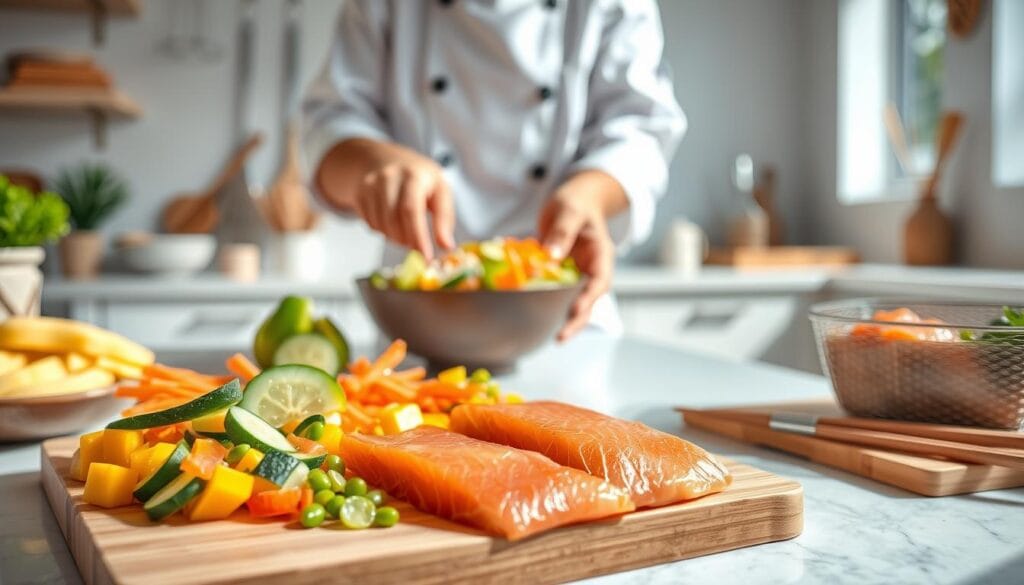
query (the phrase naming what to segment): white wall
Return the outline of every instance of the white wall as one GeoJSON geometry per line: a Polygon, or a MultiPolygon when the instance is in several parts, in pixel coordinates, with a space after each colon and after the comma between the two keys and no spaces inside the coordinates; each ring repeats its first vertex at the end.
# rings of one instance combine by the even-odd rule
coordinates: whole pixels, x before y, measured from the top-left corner
{"type": "MultiPolygon", "coordinates": [[[[670,192],[660,210],[659,229],[673,215],[684,214],[704,224],[716,237],[733,204],[728,177],[729,161],[740,151],[749,151],[757,162],[770,162],[779,168],[779,193],[792,232],[799,232],[800,208],[796,197],[802,191],[800,75],[802,0],[668,0],[661,2],[667,38],[667,57],[676,74],[678,96],[689,116],[690,129],[672,168],[670,192]]],[[[0,113],[0,167],[27,166],[52,176],[60,167],[85,159],[107,160],[129,177],[135,196],[129,207],[114,218],[107,232],[152,227],[167,196],[203,186],[218,169],[232,145],[230,138],[235,1],[208,1],[210,30],[218,31],[227,52],[219,63],[174,62],[154,49],[168,31],[170,3],[186,0],[145,0],[142,19],[112,21],[107,44],[95,52],[98,60],[112,72],[120,86],[144,105],[145,114],[139,121],[112,126],[107,151],[94,151],[86,118],[68,117],[52,120],[0,113]]],[[[258,57],[252,123],[270,138],[250,168],[250,178],[266,184],[277,165],[280,0],[260,2],[258,26],[258,57]]],[[[23,47],[50,46],[92,51],[87,20],[81,15],[20,11],[1,11],[0,54],[23,47]]],[[[302,73],[307,80],[319,66],[339,3],[328,0],[305,0],[302,73]]],[[[333,221],[330,227],[332,241],[347,265],[374,253],[346,256],[362,230],[333,221]]],[[[653,241],[633,252],[632,259],[650,259],[657,247],[653,241]]]]}
{"type": "MultiPolygon", "coordinates": [[[[940,197],[954,214],[959,233],[957,248],[960,262],[966,265],[1007,268],[1024,268],[1024,188],[1001,188],[994,185],[992,179],[991,62],[992,30],[991,5],[987,3],[977,30],[967,40],[952,40],[946,51],[946,82],[944,97],[945,107],[962,110],[966,114],[967,124],[947,171],[940,197]]],[[[808,0],[805,4],[808,22],[803,64],[807,72],[807,94],[805,98],[810,123],[805,126],[805,150],[803,156],[807,170],[808,236],[814,243],[855,245],[868,261],[901,262],[903,221],[914,207],[910,201],[855,205],[842,205],[836,199],[836,47],[837,11],[835,2],[815,2],[808,0]]]]}

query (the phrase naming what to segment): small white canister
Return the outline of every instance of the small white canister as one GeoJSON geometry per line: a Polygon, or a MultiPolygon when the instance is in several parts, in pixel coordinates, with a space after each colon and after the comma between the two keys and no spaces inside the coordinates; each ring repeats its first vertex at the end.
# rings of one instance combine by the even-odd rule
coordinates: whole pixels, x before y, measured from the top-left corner
{"type": "Polygon", "coordinates": [[[706,235],[699,225],[684,219],[677,219],[671,223],[662,241],[660,258],[663,265],[678,273],[689,276],[698,274],[708,253],[708,240],[706,235]]]}
{"type": "Polygon", "coordinates": [[[11,316],[38,316],[40,312],[40,305],[43,276],[40,267],[46,255],[42,247],[34,246],[32,247],[0,247],[0,321],[11,316]]]}
{"type": "Polygon", "coordinates": [[[270,270],[273,274],[293,280],[309,282],[320,280],[324,276],[326,261],[326,253],[323,235],[318,229],[309,231],[294,231],[275,233],[270,236],[268,248],[268,261],[270,270]]]}

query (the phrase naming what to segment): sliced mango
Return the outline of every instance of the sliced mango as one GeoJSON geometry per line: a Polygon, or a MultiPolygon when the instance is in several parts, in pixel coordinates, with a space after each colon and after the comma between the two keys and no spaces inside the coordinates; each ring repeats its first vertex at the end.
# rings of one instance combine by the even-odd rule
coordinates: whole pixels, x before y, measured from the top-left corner
{"type": "Polygon", "coordinates": [[[320,439],[317,442],[324,446],[330,454],[340,454],[340,444],[343,432],[339,425],[331,424],[324,424],[324,432],[320,439]]]}
{"type": "Polygon", "coordinates": [[[114,375],[121,380],[140,380],[143,376],[143,370],[140,366],[130,363],[108,356],[99,356],[96,360],[95,366],[106,370],[114,375]]]}
{"type": "Polygon", "coordinates": [[[21,396],[26,397],[47,396],[82,392],[112,385],[115,381],[114,376],[107,371],[99,368],[91,367],[60,379],[44,383],[22,386],[10,390],[5,395],[10,397],[21,396]]]}
{"type": "Polygon", "coordinates": [[[72,468],[71,474],[74,479],[81,481],[85,481],[91,464],[95,462],[103,462],[103,447],[102,438],[105,431],[101,430],[80,436],[79,440],[78,459],[78,469],[72,468]]]}
{"type": "Polygon", "coordinates": [[[130,468],[106,463],[93,463],[88,469],[83,498],[85,502],[106,508],[112,508],[131,504],[133,500],[133,491],[139,478],[137,473],[130,468]]]}
{"type": "Polygon", "coordinates": [[[190,507],[188,514],[190,520],[195,521],[216,520],[226,518],[247,501],[253,492],[255,477],[243,472],[223,466],[217,466],[203,490],[190,507]]]}
{"type": "Polygon", "coordinates": [[[250,473],[257,467],[264,457],[264,454],[255,448],[250,448],[236,464],[235,469],[242,472],[250,473]]]}
{"type": "Polygon", "coordinates": [[[58,356],[48,356],[27,365],[21,368],[0,376],[0,396],[11,394],[21,387],[35,386],[55,382],[67,377],[68,373],[63,360],[58,356]]]}
{"type": "Polygon", "coordinates": [[[73,373],[84,370],[92,365],[92,361],[88,358],[76,352],[68,352],[63,357],[67,371],[73,373]]]}
{"type": "Polygon", "coordinates": [[[103,433],[103,461],[109,463],[123,467],[131,468],[131,453],[144,445],[143,430],[128,430],[106,429],[103,433]]]}

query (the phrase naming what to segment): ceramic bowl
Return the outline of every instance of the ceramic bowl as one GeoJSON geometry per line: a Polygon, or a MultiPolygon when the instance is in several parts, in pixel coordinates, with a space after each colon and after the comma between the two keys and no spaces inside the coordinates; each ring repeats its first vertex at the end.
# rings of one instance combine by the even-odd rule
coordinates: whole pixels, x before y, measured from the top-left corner
{"type": "Polygon", "coordinates": [[[206,268],[212,262],[216,249],[216,240],[213,235],[201,234],[157,234],[147,241],[124,247],[121,251],[125,263],[134,270],[148,273],[171,276],[183,276],[193,274],[206,268]]]}
{"type": "Polygon", "coordinates": [[[583,284],[546,289],[507,291],[409,291],[374,288],[365,277],[357,281],[358,288],[372,317],[381,331],[388,337],[405,339],[410,351],[427,359],[433,371],[452,365],[464,365],[470,368],[484,367],[494,372],[508,371],[513,368],[518,358],[547,342],[564,323],[572,303],[578,296],[583,284]]]}
{"type": "Polygon", "coordinates": [[[0,398],[0,442],[6,442],[36,440],[48,437],[74,433],[113,417],[125,406],[125,401],[114,396],[115,385],[102,388],[65,395],[17,398],[0,398]]]}

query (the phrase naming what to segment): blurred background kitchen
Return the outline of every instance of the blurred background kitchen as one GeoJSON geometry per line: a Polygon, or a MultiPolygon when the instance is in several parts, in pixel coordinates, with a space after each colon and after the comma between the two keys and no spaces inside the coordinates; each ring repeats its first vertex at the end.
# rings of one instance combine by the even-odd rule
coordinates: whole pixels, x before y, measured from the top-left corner
{"type": "MultiPolygon", "coordinates": [[[[621,259],[614,284],[628,335],[736,359],[758,359],[819,372],[805,307],[822,298],[875,295],[1024,302],[1024,3],[1006,0],[667,0],[660,2],[669,64],[690,126],[672,164],[669,191],[660,204],[653,237],[621,259]]],[[[77,228],[64,244],[47,247],[42,312],[93,321],[161,351],[184,349],[232,350],[247,345],[255,328],[280,296],[293,292],[308,294],[340,321],[356,345],[372,343],[376,335],[351,282],[379,265],[381,241],[358,222],[315,215],[295,174],[303,165],[289,154],[287,128],[296,108],[294,98],[320,68],[341,2],[325,0],[0,0],[0,54],[7,62],[0,97],[0,173],[82,200],[71,216],[77,228]],[[212,232],[230,246],[152,236],[168,229],[212,232]],[[242,168],[216,179],[255,134],[242,168]],[[181,195],[190,196],[174,223],[164,207],[181,195]],[[90,268],[91,245],[103,256],[99,269],[90,268]]],[[[8,312],[35,301],[31,258],[0,265],[0,282],[15,298],[8,312]]]]}

